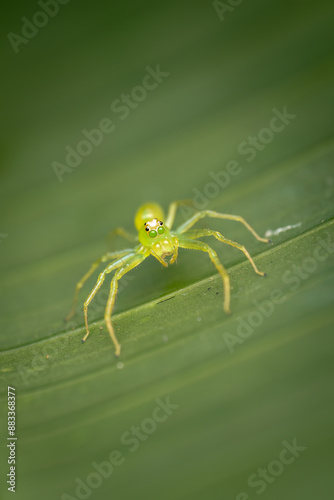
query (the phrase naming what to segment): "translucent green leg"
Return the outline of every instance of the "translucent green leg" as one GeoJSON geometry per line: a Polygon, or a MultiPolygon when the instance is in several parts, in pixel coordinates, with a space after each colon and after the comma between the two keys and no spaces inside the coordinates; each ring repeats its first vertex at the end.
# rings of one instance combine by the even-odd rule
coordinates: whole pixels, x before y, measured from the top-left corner
{"type": "Polygon", "coordinates": [[[128,241],[133,243],[138,241],[138,237],[130,233],[123,228],[121,227],[119,227],[110,232],[107,237],[109,243],[112,244],[112,242],[115,236],[120,236],[127,240],[128,241]]]}
{"type": "Polygon", "coordinates": [[[120,355],[121,347],[116,337],[112,324],[111,320],[111,316],[115,301],[117,293],[118,286],[118,282],[122,276],[140,264],[143,260],[147,258],[150,252],[146,252],[142,254],[133,255],[115,274],[112,280],[111,284],[110,293],[108,299],[104,317],[110,336],[114,344],[115,348],[115,356],[117,357],[120,355]]]}
{"type": "Polygon", "coordinates": [[[229,276],[226,270],[218,258],[216,253],[210,246],[203,242],[190,239],[180,236],[179,239],[179,244],[180,248],[194,249],[204,251],[208,253],[211,260],[220,274],[223,281],[224,289],[224,309],[226,313],[230,314],[230,283],[229,276]]]}
{"type": "Polygon", "coordinates": [[[169,207],[167,217],[165,222],[166,228],[171,229],[174,222],[177,209],[180,205],[192,205],[192,203],[193,203],[191,199],[185,199],[187,200],[183,200],[172,202],[169,207]]]}
{"type": "Polygon", "coordinates": [[[228,239],[224,237],[217,231],[206,229],[200,229],[198,230],[194,230],[184,233],[184,236],[188,238],[198,238],[206,236],[213,236],[220,241],[236,248],[242,251],[252,265],[255,272],[261,276],[267,275],[263,272],[259,271],[255,263],[246,248],[238,243],[228,239]]]}
{"type": "Polygon", "coordinates": [[[176,261],[178,254],[179,243],[179,239],[178,237],[174,237],[173,240],[174,248],[174,252],[172,258],[170,260],[170,264],[172,264],[176,261]]]}
{"type": "Polygon", "coordinates": [[[165,261],[164,260],[164,259],[151,249],[150,252],[150,254],[156,258],[164,267],[168,267],[168,263],[165,261]]]}
{"type": "Polygon", "coordinates": [[[235,215],[225,214],[221,214],[221,213],[209,210],[205,210],[195,214],[178,228],[175,233],[181,234],[189,230],[197,221],[207,216],[213,218],[217,218],[227,220],[232,220],[240,222],[250,231],[257,240],[264,242],[269,242],[269,239],[260,237],[251,226],[247,223],[243,217],[235,215]]]}
{"type": "Polygon", "coordinates": [[[134,255],[132,252],[131,254],[124,257],[108,265],[105,269],[99,276],[95,286],[89,295],[84,304],[84,317],[85,321],[86,333],[82,340],[84,342],[87,338],[89,334],[88,317],[88,307],[90,303],[103,283],[106,275],[122,266],[127,264],[125,263],[130,260],[134,255]]]}
{"type": "Polygon", "coordinates": [[[105,262],[109,260],[118,259],[129,254],[129,253],[133,253],[133,249],[127,249],[120,252],[109,252],[105,254],[94,262],[91,267],[89,271],[83,276],[81,280],[77,283],[74,296],[72,308],[68,315],[66,316],[65,321],[69,321],[75,314],[78,297],[79,292],[82,287],[86,281],[92,274],[102,262],[105,262]]]}

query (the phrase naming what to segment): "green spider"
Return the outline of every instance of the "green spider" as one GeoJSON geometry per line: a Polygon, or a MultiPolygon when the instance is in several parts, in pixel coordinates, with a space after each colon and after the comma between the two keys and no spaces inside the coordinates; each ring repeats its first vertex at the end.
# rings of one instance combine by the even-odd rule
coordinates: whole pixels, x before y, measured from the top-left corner
{"type": "Polygon", "coordinates": [[[177,207],[185,202],[178,201],[170,204],[166,221],[161,206],[153,202],[145,204],[138,209],[135,218],[135,226],[138,232],[137,237],[130,235],[122,228],[118,228],[113,232],[140,243],[132,249],[127,249],[117,252],[108,252],[92,264],[91,268],[76,285],[72,310],[66,318],[66,322],[75,314],[76,306],[79,292],[85,282],[102,262],[113,260],[100,274],[95,286],[84,303],[84,313],[86,333],[81,342],[86,340],[89,334],[88,317],[88,307],[92,300],[103,283],[107,274],[116,271],[111,282],[111,286],[104,317],[110,336],[114,344],[116,358],[120,355],[121,347],[115,335],[111,321],[111,316],[117,294],[118,282],[125,274],[145,260],[149,255],[153,255],[163,266],[168,267],[168,262],[164,259],[169,258],[169,264],[173,264],[177,258],[179,248],[200,250],[208,253],[211,260],[222,278],[224,287],[224,309],[226,313],[230,314],[230,287],[229,276],[214,250],[207,244],[196,239],[208,236],[212,236],[224,243],[237,248],[243,252],[252,265],[255,272],[264,277],[265,273],[259,271],[256,265],[245,247],[226,238],[217,231],[209,229],[201,229],[191,230],[192,226],[202,218],[207,217],[238,221],[242,223],[254,236],[257,240],[269,243],[269,239],[261,238],[249,224],[240,216],[224,214],[209,210],[204,210],[196,213],[174,231],[171,230],[175,218],[177,207]]]}

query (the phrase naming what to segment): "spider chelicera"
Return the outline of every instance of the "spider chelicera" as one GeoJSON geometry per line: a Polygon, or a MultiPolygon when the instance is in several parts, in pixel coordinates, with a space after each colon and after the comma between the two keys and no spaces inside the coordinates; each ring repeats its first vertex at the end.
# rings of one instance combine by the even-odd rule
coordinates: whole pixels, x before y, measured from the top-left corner
{"type": "Polygon", "coordinates": [[[252,265],[255,272],[262,276],[266,276],[264,272],[259,271],[251,256],[243,245],[225,238],[220,232],[209,229],[191,229],[194,224],[205,217],[237,221],[243,224],[254,236],[257,240],[269,243],[269,239],[260,237],[255,231],[241,216],[219,213],[215,211],[207,210],[200,211],[194,214],[174,231],[171,230],[175,217],[177,207],[185,202],[174,202],[170,204],[166,220],[161,205],[152,202],[139,207],[135,217],[135,226],[138,232],[136,237],[129,235],[123,228],[118,228],[114,232],[139,243],[134,248],[116,252],[108,252],[92,264],[91,268],[76,285],[73,306],[71,311],[66,318],[67,322],[75,313],[79,290],[101,262],[112,261],[100,274],[95,286],[84,303],[84,313],[86,333],[81,342],[86,340],[89,334],[88,315],[88,307],[94,297],[104,281],[107,274],[115,271],[112,281],[104,317],[109,333],[115,347],[115,356],[119,357],[121,347],[115,335],[111,321],[111,316],[117,294],[118,282],[125,274],[145,260],[150,255],[154,256],[165,268],[176,261],[179,248],[200,250],[206,252],[222,278],[224,287],[224,309],[226,313],[230,313],[230,287],[229,276],[214,250],[207,244],[196,239],[208,236],[212,236],[224,243],[237,248],[243,252],[252,265]]]}

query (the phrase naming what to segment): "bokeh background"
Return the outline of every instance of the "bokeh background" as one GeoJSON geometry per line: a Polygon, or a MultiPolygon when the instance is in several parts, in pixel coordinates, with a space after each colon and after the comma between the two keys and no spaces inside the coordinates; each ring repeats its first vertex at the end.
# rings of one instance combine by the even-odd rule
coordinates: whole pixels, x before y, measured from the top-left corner
{"type": "MultiPolygon", "coordinates": [[[[332,498],[333,402],[333,247],[334,181],[333,100],[334,69],[333,2],[288,0],[143,2],[67,2],[23,0],[2,5],[2,101],[0,189],[1,347],[1,490],[7,499],[7,385],[17,388],[17,499],[130,498],[245,500],[261,497],[269,500],[332,498]],[[133,232],[133,217],[140,203],[155,199],[166,209],[172,200],[191,199],[196,207],[243,215],[261,235],[272,233],[270,246],[257,241],[238,223],[205,220],[202,224],[246,245],[267,278],[257,277],[239,251],[212,243],[231,274],[233,314],[227,318],[222,309],[223,286],[207,256],[181,251],[177,264],[167,269],[149,258],[125,280],[117,299],[114,320],[124,353],[118,362],[102,319],[108,282],[90,310],[91,334],[84,347],[80,342],[83,332],[82,302],[96,280],[92,276],[82,292],[76,317],[66,326],[62,320],[70,307],[75,284],[95,259],[108,250],[125,246],[121,240],[108,241],[107,234],[119,225],[133,232]],[[76,150],[87,132],[109,123],[114,127],[73,166],[66,163],[67,147],[76,150]],[[123,458],[107,478],[97,474],[93,465],[108,461],[113,449],[123,458]],[[175,407],[163,422],[152,420],[158,400],[169,400],[175,407]],[[140,94],[149,67],[164,74],[154,89],[140,94]],[[268,132],[273,115],[286,109],[290,117],[280,131],[268,132]],[[291,464],[280,461],[282,450],[297,441],[300,451],[286,452],[291,464]],[[126,112],[118,109],[125,95],[132,96],[126,112]],[[258,146],[245,153],[254,136],[258,146]],[[227,173],[232,160],[236,168],[233,175],[227,173]]],[[[192,209],[183,206],[177,217],[181,223],[192,209]]]]}

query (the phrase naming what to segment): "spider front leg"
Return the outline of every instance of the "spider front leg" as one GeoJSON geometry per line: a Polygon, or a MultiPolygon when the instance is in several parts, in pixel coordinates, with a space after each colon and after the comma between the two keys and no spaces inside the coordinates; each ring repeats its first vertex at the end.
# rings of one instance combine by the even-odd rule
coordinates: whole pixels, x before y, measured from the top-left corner
{"type": "Polygon", "coordinates": [[[88,317],[88,307],[90,303],[93,299],[97,292],[103,284],[106,274],[107,274],[120,267],[128,261],[134,255],[132,251],[132,253],[127,255],[120,259],[108,265],[105,269],[99,276],[95,286],[89,295],[84,304],[84,314],[86,333],[81,342],[85,342],[89,334],[88,317]]]}
{"type": "Polygon", "coordinates": [[[221,277],[223,281],[224,289],[224,309],[227,314],[231,314],[230,307],[230,281],[229,276],[226,270],[220,261],[216,253],[210,246],[205,243],[201,241],[197,241],[193,239],[187,238],[183,236],[179,236],[179,247],[182,248],[199,250],[204,251],[208,253],[211,260],[215,266],[221,277]]]}
{"type": "Polygon", "coordinates": [[[241,250],[250,262],[254,270],[258,275],[262,276],[266,276],[266,273],[259,271],[255,263],[246,248],[242,245],[238,243],[228,239],[224,237],[217,231],[212,230],[208,229],[201,229],[197,230],[188,231],[183,235],[189,238],[194,239],[207,236],[214,236],[218,240],[229,245],[241,250]]]}
{"type": "Polygon", "coordinates": [[[252,227],[247,223],[243,217],[236,215],[224,214],[214,211],[209,210],[205,210],[195,214],[178,228],[176,232],[180,234],[185,232],[189,230],[193,225],[201,219],[207,216],[213,218],[217,218],[227,220],[232,220],[240,222],[250,231],[257,240],[267,243],[271,241],[269,239],[260,237],[252,227]]]}
{"type": "Polygon", "coordinates": [[[65,321],[69,321],[75,314],[79,291],[87,280],[102,262],[106,262],[108,260],[118,259],[127,255],[132,252],[133,254],[133,250],[129,249],[125,249],[127,250],[116,252],[109,252],[105,254],[94,262],[91,267],[89,271],[83,276],[81,280],[77,283],[74,296],[72,308],[68,315],[66,316],[65,321]]]}
{"type": "Polygon", "coordinates": [[[147,258],[150,253],[146,250],[144,253],[133,255],[122,268],[117,270],[112,280],[110,291],[104,317],[110,336],[114,344],[115,348],[115,356],[117,357],[120,355],[121,347],[116,337],[111,321],[111,316],[115,301],[117,293],[118,286],[118,282],[121,278],[125,274],[140,264],[143,260],[147,258]]]}

